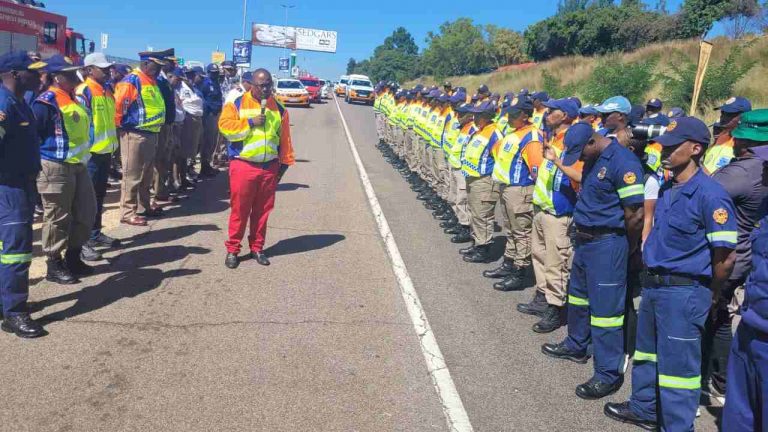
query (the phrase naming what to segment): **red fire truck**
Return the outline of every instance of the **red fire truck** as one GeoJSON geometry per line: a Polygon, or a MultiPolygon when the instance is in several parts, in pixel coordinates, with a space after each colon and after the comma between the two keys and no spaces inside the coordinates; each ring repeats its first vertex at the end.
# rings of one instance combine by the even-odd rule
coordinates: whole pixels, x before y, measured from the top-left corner
{"type": "Polygon", "coordinates": [[[86,50],[86,40],[83,35],[66,26],[68,19],[64,16],[55,14],[43,9],[44,5],[36,0],[0,0],[0,55],[14,50],[38,51],[44,59],[56,54],[60,54],[68,56],[77,62],[89,52],[94,52],[94,42],[90,40],[86,50]]]}

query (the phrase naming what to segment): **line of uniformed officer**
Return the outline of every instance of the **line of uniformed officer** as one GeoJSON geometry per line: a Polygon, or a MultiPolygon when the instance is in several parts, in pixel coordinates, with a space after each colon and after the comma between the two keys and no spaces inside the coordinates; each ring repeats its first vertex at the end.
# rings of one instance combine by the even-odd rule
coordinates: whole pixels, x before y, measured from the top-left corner
{"type": "MultiPolygon", "coordinates": [[[[473,245],[460,251],[466,262],[488,262],[496,207],[499,203],[508,243],[500,267],[483,272],[486,277],[503,278],[493,286],[500,290],[520,290],[531,284],[527,271],[533,267],[537,289],[533,301],[518,306],[519,311],[542,317],[532,330],[547,333],[568,322],[568,337],[560,343],[542,345],[545,355],[585,363],[594,355],[592,376],[575,391],[583,399],[600,399],[615,392],[622,386],[628,356],[634,357],[631,401],[604,406],[609,417],[649,429],[672,431],[692,430],[702,385],[702,334],[713,303],[721,302],[719,292],[732,271],[737,240],[735,194],[728,192],[701,167],[712,137],[706,124],[675,107],[665,115],[659,98],[633,108],[625,97],[610,98],[597,106],[583,106],[577,98],[551,99],[543,92],[508,94],[502,100],[482,85],[473,97],[458,89],[451,94],[420,85],[406,91],[391,83],[379,83],[374,107],[380,148],[434,213],[454,242],[472,241],[473,245]],[[641,279],[642,295],[636,334],[627,332],[634,316],[632,300],[635,279],[641,279]],[[633,136],[632,127],[639,125],[666,126],[666,133],[645,141],[633,136]],[[441,179],[448,179],[450,191],[456,184],[454,173],[461,169],[467,199],[443,193],[441,179]],[[642,246],[643,271],[634,261],[642,246]],[[462,204],[470,212],[468,217],[461,212],[462,204]]],[[[764,381],[756,371],[758,361],[768,351],[752,328],[733,344],[742,359],[728,371],[738,376],[738,384],[728,384],[743,393],[732,406],[738,421],[761,422],[755,389],[762,390],[764,381]]],[[[748,112],[741,98],[735,98],[724,105],[730,135],[738,123],[730,111],[748,112]]],[[[759,294],[763,281],[758,273],[750,287],[759,294]]],[[[735,146],[721,138],[730,150],[735,146]]]]}

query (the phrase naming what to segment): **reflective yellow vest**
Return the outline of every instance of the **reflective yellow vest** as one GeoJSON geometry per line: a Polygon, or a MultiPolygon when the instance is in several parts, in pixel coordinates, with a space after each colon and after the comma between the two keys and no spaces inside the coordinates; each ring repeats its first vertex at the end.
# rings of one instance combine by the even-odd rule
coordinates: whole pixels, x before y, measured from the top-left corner
{"type": "Polygon", "coordinates": [[[728,165],[735,156],[733,147],[734,145],[734,141],[729,132],[725,132],[720,135],[714,145],[712,146],[706,151],[702,164],[710,174],[712,174],[721,168],[728,165]]]}
{"type": "Polygon", "coordinates": [[[463,151],[461,160],[462,164],[462,170],[466,176],[475,177],[483,177],[491,174],[494,168],[494,160],[491,153],[492,148],[501,138],[500,134],[497,132],[495,123],[491,123],[481,130],[474,133],[465,147],[463,151]]]}
{"type": "Polygon", "coordinates": [[[536,172],[530,172],[528,165],[524,159],[523,152],[527,145],[534,143],[533,145],[539,145],[543,140],[542,133],[533,125],[531,124],[506,135],[503,139],[495,156],[495,161],[493,173],[493,179],[498,182],[508,185],[525,186],[533,185],[536,172]]]}
{"type": "Polygon", "coordinates": [[[92,140],[90,152],[96,154],[111,154],[118,148],[118,141],[115,124],[115,101],[112,93],[93,79],[89,78],[85,80],[87,81],[76,88],[76,94],[78,101],[86,107],[90,109],[92,129],[92,140]]]}
{"type": "Polygon", "coordinates": [[[459,131],[455,138],[455,139],[451,136],[447,139],[445,148],[444,149],[446,153],[448,161],[453,168],[458,169],[462,169],[462,164],[461,157],[463,150],[469,141],[471,136],[475,133],[477,129],[472,120],[459,129],[459,131]]]}
{"type": "Polygon", "coordinates": [[[541,130],[542,128],[543,121],[544,117],[548,110],[546,108],[539,111],[534,110],[533,114],[531,118],[531,122],[539,129],[541,130]]]}
{"type": "Polygon", "coordinates": [[[90,158],[90,117],[87,109],[73,100],[67,92],[52,86],[48,91],[44,92],[36,99],[35,103],[42,103],[54,107],[57,111],[57,115],[54,119],[55,126],[53,135],[44,138],[40,146],[41,155],[43,159],[74,164],[87,163],[90,158]]]}
{"type": "MultiPolygon", "coordinates": [[[[268,107],[263,111],[266,118],[264,126],[258,127],[252,127],[248,129],[247,133],[242,139],[242,148],[237,158],[256,163],[266,163],[278,158],[279,156],[280,135],[282,123],[282,118],[281,107],[278,102],[278,109],[273,109],[268,107]]],[[[261,109],[260,102],[254,100],[249,92],[236,99],[234,104],[239,114],[240,118],[252,118],[261,114],[261,109]],[[243,101],[244,96],[248,98],[248,101],[243,101]]]]}

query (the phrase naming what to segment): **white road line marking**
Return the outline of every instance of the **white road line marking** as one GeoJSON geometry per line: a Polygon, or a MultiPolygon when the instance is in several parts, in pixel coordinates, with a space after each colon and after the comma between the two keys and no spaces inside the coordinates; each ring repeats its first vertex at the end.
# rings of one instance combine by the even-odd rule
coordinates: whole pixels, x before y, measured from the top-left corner
{"type": "Polygon", "coordinates": [[[451,431],[462,432],[472,432],[473,428],[454,383],[432,330],[394,238],[363,164],[339,104],[338,98],[334,97],[344,130],[372,211],[378,226],[380,234],[384,242],[405,303],[413,325],[420,342],[420,346],[426,362],[429,374],[441,403],[443,411],[451,431]]]}

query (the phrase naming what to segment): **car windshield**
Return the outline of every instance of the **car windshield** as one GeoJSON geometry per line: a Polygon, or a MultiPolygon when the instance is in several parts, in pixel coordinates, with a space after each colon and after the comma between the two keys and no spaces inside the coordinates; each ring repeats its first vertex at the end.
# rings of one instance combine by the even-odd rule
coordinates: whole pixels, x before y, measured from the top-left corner
{"type": "Polygon", "coordinates": [[[342,83],[340,84],[347,84],[348,82],[348,80],[344,79],[343,78],[340,82],[342,83]]]}
{"type": "Polygon", "coordinates": [[[314,80],[300,80],[303,85],[308,86],[319,86],[319,82],[314,80]]]}
{"type": "Polygon", "coordinates": [[[278,81],[278,88],[281,89],[303,89],[303,86],[301,82],[297,81],[278,81]]]}
{"type": "Polygon", "coordinates": [[[369,81],[363,80],[353,80],[351,84],[353,86],[372,87],[371,83],[369,81]]]}

